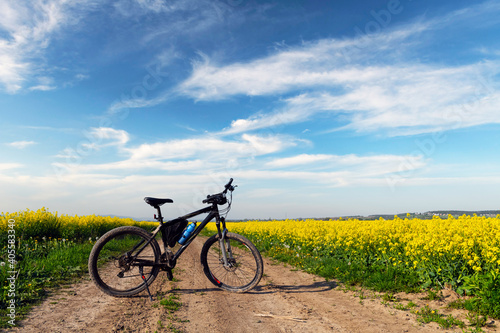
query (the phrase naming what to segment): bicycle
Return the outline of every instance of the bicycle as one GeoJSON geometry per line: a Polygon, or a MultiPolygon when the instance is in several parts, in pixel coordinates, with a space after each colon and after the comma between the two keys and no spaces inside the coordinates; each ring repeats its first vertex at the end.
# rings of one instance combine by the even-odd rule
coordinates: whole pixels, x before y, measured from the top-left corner
{"type": "Polygon", "coordinates": [[[164,223],[160,207],[166,203],[172,203],[173,199],[164,199],[149,197],[143,199],[158,211],[154,216],[160,225],[151,233],[135,226],[121,226],[106,233],[95,243],[89,257],[89,274],[96,285],[107,294],[118,297],[125,297],[137,294],[146,289],[150,299],[153,300],[149,288],[161,270],[165,271],[169,280],[173,279],[172,271],[181,255],[211,220],[215,218],[217,233],[209,238],[202,247],[200,258],[204,272],[209,281],[221,289],[233,292],[247,292],[258,284],[263,274],[263,261],[257,248],[246,238],[240,235],[228,232],[223,214],[227,214],[231,208],[233,192],[236,186],[232,185],[233,179],[231,178],[222,192],[208,196],[202,202],[209,206],[164,223]],[[189,236],[186,229],[193,229],[188,223],[188,219],[204,213],[208,214],[189,236]],[[156,239],[159,233],[163,244],[163,254],[156,239]],[[223,211],[219,211],[219,206],[227,203],[228,207],[223,211]],[[176,242],[183,243],[175,252],[176,242]],[[227,194],[228,190],[231,195],[228,202],[227,194]]]}

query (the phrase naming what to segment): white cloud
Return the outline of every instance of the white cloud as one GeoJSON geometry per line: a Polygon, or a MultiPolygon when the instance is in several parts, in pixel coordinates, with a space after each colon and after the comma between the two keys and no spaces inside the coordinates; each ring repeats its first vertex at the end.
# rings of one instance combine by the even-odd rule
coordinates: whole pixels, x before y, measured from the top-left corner
{"type": "Polygon", "coordinates": [[[109,171],[118,172],[110,175],[101,174],[102,178],[112,180],[121,179],[120,172],[143,175],[151,170],[167,171],[170,175],[175,174],[183,175],[218,174],[223,170],[228,174],[247,179],[261,180],[270,178],[285,179],[292,181],[305,181],[320,178],[332,186],[342,186],[365,183],[375,185],[386,182],[384,175],[397,174],[398,178],[405,177],[411,172],[425,168],[427,164],[423,156],[376,155],[372,156],[315,154],[303,154],[282,158],[271,158],[276,154],[297,146],[302,142],[289,136],[275,135],[264,136],[244,134],[231,139],[217,136],[201,136],[180,140],[172,140],[129,147],[130,136],[126,131],[109,128],[94,128],[89,131],[88,137],[95,140],[91,149],[99,149],[103,147],[114,147],[128,157],[119,161],[95,164],[88,164],[72,155],[74,151],[65,151],[57,157],[66,158],[67,163],[52,163],[57,175],[62,181],[72,181],[73,177],[80,179],[79,174],[83,178],[109,171]],[[269,160],[266,164],[264,157],[269,160]]]}
{"type": "Polygon", "coordinates": [[[42,85],[37,85],[29,88],[29,90],[34,91],[49,91],[53,90],[57,88],[56,86],[42,85]]]}
{"type": "Polygon", "coordinates": [[[230,134],[239,133],[276,126],[301,122],[306,120],[317,111],[313,109],[299,108],[286,108],[286,109],[273,112],[268,114],[260,113],[252,116],[246,119],[239,119],[232,121],[230,127],[223,130],[220,134],[230,134]]]}
{"type": "Polygon", "coordinates": [[[18,163],[0,163],[0,171],[10,170],[11,169],[15,169],[23,167],[23,165],[18,163]]]}
{"type": "Polygon", "coordinates": [[[348,84],[358,84],[383,78],[386,73],[386,67],[369,65],[374,56],[373,50],[384,51],[386,61],[393,59],[390,48],[400,43],[407,38],[414,36],[426,29],[425,25],[415,24],[389,33],[358,37],[351,39],[325,39],[314,42],[306,42],[302,45],[285,49],[266,57],[245,63],[237,63],[224,66],[218,66],[214,64],[205,56],[201,62],[195,63],[192,75],[178,87],[178,92],[198,100],[215,100],[224,99],[234,95],[247,95],[252,96],[269,95],[293,91],[299,89],[329,87],[341,88],[348,84]]]}
{"type": "Polygon", "coordinates": [[[173,9],[168,4],[161,0],[136,0],[136,1],[141,7],[146,8],[151,11],[158,12],[164,11],[167,10],[167,11],[173,9]]]}
{"type": "Polygon", "coordinates": [[[35,91],[33,90],[44,91],[48,91],[56,89],[56,87],[54,84],[54,79],[50,77],[41,76],[43,77],[37,77],[38,84],[29,88],[29,90],[35,91]]]}
{"type": "Polygon", "coordinates": [[[139,147],[126,149],[130,154],[132,159],[140,160],[149,158],[174,159],[183,159],[201,155],[202,156],[218,158],[222,157],[225,159],[229,158],[250,157],[268,154],[277,152],[289,147],[297,145],[294,139],[283,136],[263,136],[244,134],[237,140],[226,140],[213,136],[197,137],[189,139],[177,140],[140,145],[139,147]]]}
{"type": "Polygon", "coordinates": [[[376,177],[382,181],[384,175],[396,174],[400,179],[426,167],[428,162],[423,155],[385,155],[359,156],[355,154],[341,155],[317,154],[301,154],[289,157],[275,159],[265,164],[265,166],[274,169],[291,170],[295,170],[299,169],[303,172],[314,174],[315,173],[326,173],[331,172],[342,175],[345,183],[349,183],[354,179],[360,180],[376,177]]]}
{"type": "Polygon", "coordinates": [[[134,146],[129,143],[130,136],[126,131],[109,128],[92,128],[84,135],[87,139],[80,143],[81,150],[68,147],[54,157],[62,160],[52,164],[55,172],[61,175],[102,172],[112,170],[144,173],[153,170],[161,170],[176,173],[205,173],[229,168],[242,167],[247,165],[260,156],[276,153],[297,145],[302,141],[283,135],[274,135],[262,136],[245,134],[229,139],[213,135],[197,136],[187,139],[162,141],[134,146]],[[125,158],[117,161],[95,164],[86,163],[86,158],[96,151],[98,151],[106,147],[118,150],[125,158]]]}
{"type": "Polygon", "coordinates": [[[19,149],[23,149],[27,147],[38,143],[34,142],[36,141],[14,141],[16,142],[7,143],[6,145],[11,147],[19,149]]]}
{"type": "Polygon", "coordinates": [[[331,161],[334,157],[333,155],[321,154],[312,155],[310,154],[295,155],[297,156],[276,159],[270,162],[266,163],[266,166],[275,167],[279,167],[279,168],[299,165],[303,165],[313,163],[325,161],[331,161]]]}
{"type": "Polygon", "coordinates": [[[168,161],[153,159],[142,159],[138,160],[134,159],[128,159],[120,161],[107,163],[93,164],[76,164],[78,163],[69,164],[56,162],[52,164],[55,170],[60,174],[80,174],[111,171],[110,170],[131,172],[132,171],[141,173],[150,170],[158,170],[176,173],[180,172],[187,173],[199,172],[203,170],[210,170],[217,167],[220,167],[220,160],[218,164],[215,161],[196,159],[184,161],[168,161]]]}
{"type": "Polygon", "coordinates": [[[123,146],[128,142],[130,138],[129,134],[125,131],[106,127],[101,127],[97,128],[91,128],[89,132],[88,132],[86,136],[91,138],[91,141],[95,142],[97,145],[101,145],[105,146],[114,145],[123,146]]]}
{"type": "MultiPolygon", "coordinates": [[[[408,209],[414,209],[423,205],[419,201],[424,194],[420,192],[415,195],[391,195],[386,180],[382,177],[371,177],[353,172],[318,172],[247,170],[237,170],[229,172],[221,172],[192,174],[132,175],[123,176],[101,173],[78,173],[68,174],[61,178],[51,175],[37,177],[24,175],[10,176],[0,173],[0,186],[3,190],[0,194],[0,201],[7,211],[21,211],[28,207],[35,209],[44,206],[61,214],[113,214],[126,215],[144,218],[155,212],[141,199],[146,196],[161,196],[173,198],[175,203],[165,208],[165,215],[172,218],[200,208],[206,195],[220,191],[229,177],[234,177],[237,188],[230,218],[283,218],[285,210],[278,210],[277,206],[287,209],[290,217],[309,216],[317,216],[319,208],[330,213],[321,213],[338,215],[345,205],[350,207],[344,214],[372,214],[387,209],[391,212],[395,211],[394,199],[412,202],[408,209]],[[352,194],[342,188],[348,184],[352,190],[357,186],[363,186],[363,192],[352,194]],[[310,209],[304,207],[304,201],[314,201],[320,206],[310,209]],[[304,188],[304,183],[311,192],[306,195],[298,195],[304,188]],[[286,184],[280,193],[275,184],[286,184]],[[293,207],[300,207],[294,215],[290,215],[293,207]],[[268,200],[271,194],[282,200],[268,200]],[[332,189],[341,186],[341,193],[332,189]],[[379,202],[388,206],[378,206],[379,202]],[[266,202],[271,206],[266,209],[266,202]],[[269,186],[275,189],[268,190],[269,186]]],[[[421,185],[440,186],[448,186],[447,189],[474,188],[474,191],[464,191],[446,201],[453,207],[470,202],[479,187],[488,191],[493,185],[500,184],[500,177],[485,175],[478,177],[413,177],[401,182],[400,187],[410,186],[417,190],[421,185]]],[[[494,205],[494,200],[481,203],[483,205],[494,205]]]]}
{"type": "Polygon", "coordinates": [[[111,115],[120,111],[124,109],[135,108],[145,108],[155,106],[160,104],[169,99],[173,94],[167,91],[154,98],[150,99],[144,98],[135,98],[124,96],[121,100],[117,101],[110,105],[107,112],[111,115]]]}
{"type": "Polygon", "coordinates": [[[22,129],[37,130],[51,131],[58,132],[73,132],[77,131],[76,129],[72,128],[61,128],[46,126],[39,126],[25,125],[21,125],[18,127],[22,129]]]}
{"type": "MultiPolygon", "coordinates": [[[[387,71],[387,79],[365,83],[359,86],[355,86],[347,93],[340,95],[329,93],[315,93],[303,94],[286,100],[284,109],[260,119],[261,128],[271,116],[281,115],[281,119],[286,119],[287,114],[295,115],[300,114],[307,118],[316,113],[327,112],[337,115],[342,114],[350,123],[344,127],[363,132],[385,130],[387,135],[406,135],[460,128],[490,123],[500,123],[500,111],[498,107],[500,92],[496,87],[496,82],[489,80],[490,75],[500,72],[500,63],[481,63],[475,65],[453,68],[439,69],[423,66],[416,68],[395,68],[391,71],[387,71]]],[[[237,131],[235,124],[228,130],[237,131]]],[[[255,128],[260,124],[254,124],[255,128]]]]}
{"type": "Polygon", "coordinates": [[[315,92],[308,92],[288,98],[282,101],[283,106],[268,114],[260,113],[245,119],[238,119],[232,122],[230,127],[224,130],[224,133],[238,133],[280,125],[306,121],[318,113],[329,113],[334,116],[343,115],[350,123],[345,127],[359,131],[369,131],[388,130],[387,135],[407,135],[500,122],[500,109],[498,108],[500,96],[498,84],[493,77],[500,72],[500,62],[486,61],[475,64],[451,67],[416,64],[402,64],[379,66],[369,66],[359,70],[363,75],[354,74],[354,79],[348,75],[341,80],[340,76],[331,81],[333,90],[323,87],[315,92]]]}
{"type": "Polygon", "coordinates": [[[20,53],[15,46],[4,40],[0,40],[0,82],[8,93],[15,93],[20,90],[26,74],[29,68],[29,64],[20,60],[20,53]]]}

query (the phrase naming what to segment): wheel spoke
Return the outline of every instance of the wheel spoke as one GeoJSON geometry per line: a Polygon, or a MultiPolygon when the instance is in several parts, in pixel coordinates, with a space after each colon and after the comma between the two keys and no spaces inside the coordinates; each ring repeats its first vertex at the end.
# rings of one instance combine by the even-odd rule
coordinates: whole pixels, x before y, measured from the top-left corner
{"type": "Polygon", "coordinates": [[[228,265],[224,265],[223,252],[217,237],[207,241],[206,248],[202,251],[206,251],[202,255],[202,260],[207,277],[217,285],[225,289],[233,291],[245,291],[254,287],[258,282],[262,274],[262,261],[256,249],[252,251],[248,245],[249,241],[238,235],[232,234],[228,234],[225,243],[228,265]]]}

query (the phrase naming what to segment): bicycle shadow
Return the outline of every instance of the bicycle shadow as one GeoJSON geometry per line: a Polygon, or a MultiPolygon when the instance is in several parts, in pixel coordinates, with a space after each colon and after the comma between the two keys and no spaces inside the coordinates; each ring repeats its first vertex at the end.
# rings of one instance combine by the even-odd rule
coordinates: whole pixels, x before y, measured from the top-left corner
{"type": "MultiPolygon", "coordinates": [[[[264,285],[259,285],[250,291],[246,292],[248,294],[261,294],[288,293],[310,293],[323,292],[327,291],[332,290],[338,287],[338,283],[331,281],[323,281],[321,282],[315,282],[309,285],[279,285],[271,283],[264,285]]],[[[215,292],[226,292],[219,288],[187,288],[185,289],[176,289],[175,292],[182,294],[200,293],[215,292]]]]}
{"type": "Polygon", "coordinates": [[[281,292],[282,293],[310,293],[323,292],[327,291],[332,290],[338,287],[337,283],[333,281],[319,281],[311,284],[295,285],[285,285],[279,284],[269,283],[265,285],[255,287],[252,291],[249,291],[249,293],[264,294],[268,294],[281,292]]]}

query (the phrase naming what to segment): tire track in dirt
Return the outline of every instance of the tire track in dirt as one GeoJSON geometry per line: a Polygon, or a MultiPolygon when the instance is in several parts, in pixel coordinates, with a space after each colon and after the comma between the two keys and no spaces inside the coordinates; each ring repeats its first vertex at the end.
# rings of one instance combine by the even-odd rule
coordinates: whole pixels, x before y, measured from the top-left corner
{"type": "Polygon", "coordinates": [[[172,327],[184,332],[253,332],[265,333],[284,332],[410,332],[462,331],[439,329],[437,323],[419,324],[413,314],[382,305],[380,298],[365,299],[361,302],[352,292],[344,292],[333,282],[299,271],[295,271],[264,258],[264,277],[256,288],[248,293],[238,294],[221,290],[212,285],[205,276],[199,259],[201,248],[205,239],[200,237],[192,243],[179,259],[174,273],[175,281],[168,281],[165,273],[161,272],[151,287],[151,294],[166,299],[171,292],[179,295],[183,306],[171,316],[157,301],[152,303],[145,292],[130,298],[115,298],[102,293],[89,278],[55,292],[39,306],[35,307],[13,332],[100,332],[168,332],[172,327]]]}

